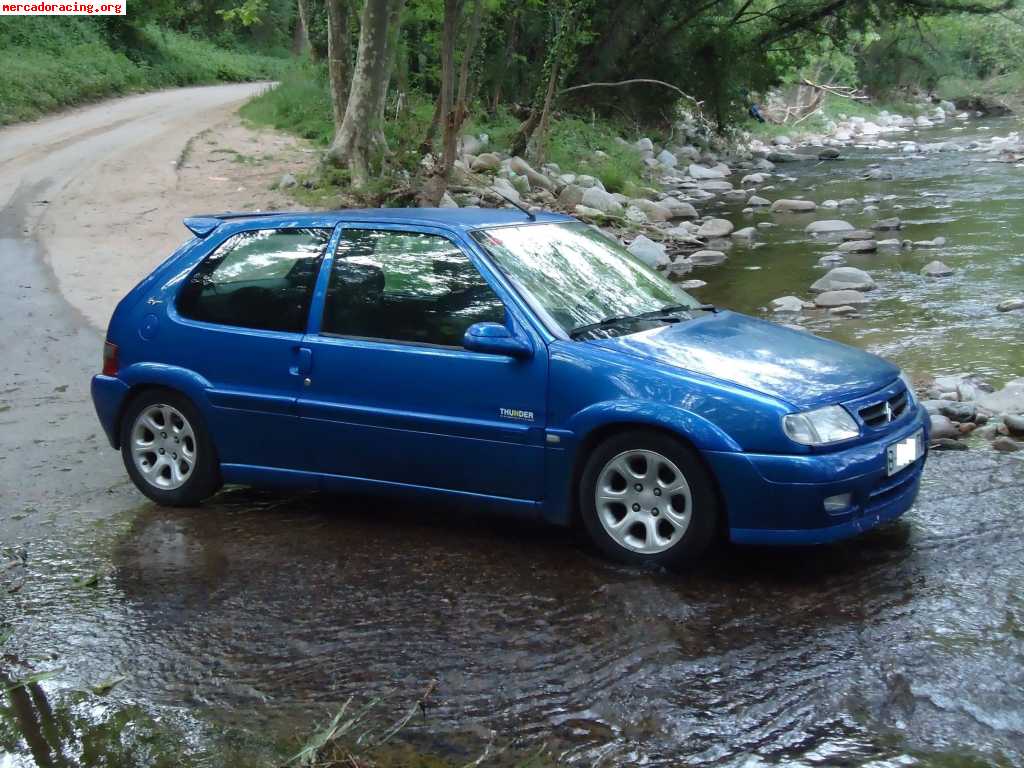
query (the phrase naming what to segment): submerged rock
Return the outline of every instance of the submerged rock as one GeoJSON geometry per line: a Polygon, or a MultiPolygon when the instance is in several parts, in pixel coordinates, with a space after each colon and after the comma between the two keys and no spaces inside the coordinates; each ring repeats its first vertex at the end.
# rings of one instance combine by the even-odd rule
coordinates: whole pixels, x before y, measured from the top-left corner
{"type": "Polygon", "coordinates": [[[694,252],[689,257],[689,261],[696,266],[708,266],[717,265],[726,261],[727,257],[724,252],[716,250],[705,249],[694,252]]]}
{"type": "Polygon", "coordinates": [[[838,250],[847,253],[868,253],[877,251],[877,242],[874,240],[855,240],[844,242],[838,245],[838,250]]]}
{"type": "Polygon", "coordinates": [[[770,304],[773,312],[780,313],[799,313],[804,309],[805,303],[800,298],[791,295],[777,298],[772,300],[770,304]]]}
{"type": "Polygon", "coordinates": [[[902,221],[897,217],[890,218],[884,219],[878,221],[873,225],[873,229],[877,231],[890,231],[902,229],[902,221]]]}
{"type": "Polygon", "coordinates": [[[997,311],[1002,312],[1009,312],[1024,309],[1024,298],[1016,298],[1003,301],[996,306],[997,311]]]}

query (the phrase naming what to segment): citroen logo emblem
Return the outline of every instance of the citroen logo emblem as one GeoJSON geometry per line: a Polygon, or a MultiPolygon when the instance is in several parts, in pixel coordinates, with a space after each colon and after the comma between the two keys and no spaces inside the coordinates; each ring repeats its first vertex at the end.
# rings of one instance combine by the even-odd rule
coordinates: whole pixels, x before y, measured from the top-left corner
{"type": "Polygon", "coordinates": [[[893,419],[893,413],[891,405],[888,401],[884,405],[884,413],[886,418],[886,422],[891,422],[893,419]]]}

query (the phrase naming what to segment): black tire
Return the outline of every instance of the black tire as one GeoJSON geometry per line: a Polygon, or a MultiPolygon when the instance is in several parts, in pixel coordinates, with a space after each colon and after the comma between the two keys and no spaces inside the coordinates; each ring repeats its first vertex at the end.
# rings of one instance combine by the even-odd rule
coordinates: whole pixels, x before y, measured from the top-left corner
{"type": "Polygon", "coordinates": [[[129,475],[139,491],[158,504],[171,507],[195,506],[215,493],[222,484],[218,459],[215,448],[199,411],[188,398],[174,390],[159,388],[144,391],[130,401],[123,414],[120,426],[120,438],[122,458],[129,475]],[[132,431],[140,414],[158,404],[169,406],[179,412],[187,421],[194,436],[195,460],[183,484],[174,488],[159,488],[145,477],[136,465],[133,454],[132,431]]]}
{"type": "MultiPolygon", "coordinates": [[[[647,566],[684,567],[697,563],[714,540],[718,526],[720,507],[713,478],[694,449],[669,435],[651,430],[630,430],[613,436],[598,445],[587,458],[581,475],[578,494],[581,517],[590,537],[599,550],[610,558],[626,564],[647,566]],[[678,539],[662,551],[647,553],[634,550],[614,539],[602,522],[601,515],[614,514],[606,510],[599,514],[596,494],[598,482],[607,466],[614,458],[632,451],[654,452],[670,460],[679,470],[689,487],[689,502],[682,506],[689,511],[689,520],[685,528],[675,524],[661,512],[661,518],[655,518],[654,507],[637,513],[650,517],[649,523],[667,527],[682,533],[665,535],[663,530],[659,531],[667,540],[678,534],[678,539]]],[[[632,528],[649,536],[650,529],[645,523],[638,523],[632,528]]],[[[675,497],[672,502],[675,511],[675,497]]]]}

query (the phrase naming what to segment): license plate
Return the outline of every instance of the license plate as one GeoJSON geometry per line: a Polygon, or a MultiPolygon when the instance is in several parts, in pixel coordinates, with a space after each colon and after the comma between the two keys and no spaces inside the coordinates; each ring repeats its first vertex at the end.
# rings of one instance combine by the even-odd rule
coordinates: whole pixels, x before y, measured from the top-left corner
{"type": "Polygon", "coordinates": [[[919,431],[905,439],[887,447],[887,469],[890,476],[898,472],[913,463],[923,455],[923,431],[919,431]]]}

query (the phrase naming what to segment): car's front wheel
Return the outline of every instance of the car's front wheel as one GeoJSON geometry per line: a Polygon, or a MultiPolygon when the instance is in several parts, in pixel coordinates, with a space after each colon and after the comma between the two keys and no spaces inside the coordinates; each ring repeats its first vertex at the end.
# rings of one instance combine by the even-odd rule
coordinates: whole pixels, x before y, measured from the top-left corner
{"type": "Polygon", "coordinates": [[[696,562],[711,543],[717,527],[718,503],[711,476],[694,450],[687,445],[663,433],[637,430],[616,435],[597,446],[588,458],[582,474],[579,495],[583,522],[595,544],[610,557],[628,564],[681,566],[696,562]]]}
{"type": "Polygon", "coordinates": [[[194,506],[217,491],[220,485],[219,465],[213,445],[198,410],[186,397],[174,391],[160,389],[145,391],[129,403],[122,420],[121,445],[123,461],[130,476],[139,490],[155,502],[167,506],[194,506]]]}

